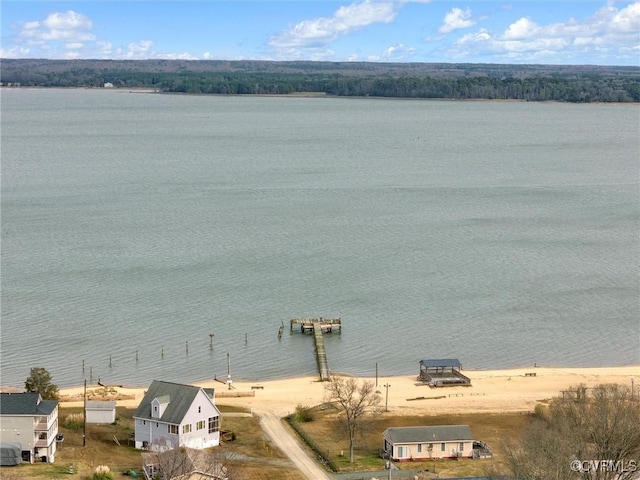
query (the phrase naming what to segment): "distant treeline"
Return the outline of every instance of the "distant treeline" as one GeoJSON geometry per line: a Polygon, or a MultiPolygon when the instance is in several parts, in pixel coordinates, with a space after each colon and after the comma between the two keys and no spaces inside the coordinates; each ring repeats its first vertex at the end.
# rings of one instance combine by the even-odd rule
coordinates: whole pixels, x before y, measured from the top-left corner
{"type": "Polygon", "coordinates": [[[0,79],[3,85],[15,85],[35,87],[103,87],[107,82],[118,88],[148,88],[163,92],[194,94],[221,94],[225,95],[319,93],[335,96],[461,99],[507,99],[537,101],[596,102],[640,102],[640,67],[563,66],[470,64],[380,64],[364,63],[224,61],[116,61],[82,60],[61,61],[49,60],[8,60],[2,60],[0,79]]]}

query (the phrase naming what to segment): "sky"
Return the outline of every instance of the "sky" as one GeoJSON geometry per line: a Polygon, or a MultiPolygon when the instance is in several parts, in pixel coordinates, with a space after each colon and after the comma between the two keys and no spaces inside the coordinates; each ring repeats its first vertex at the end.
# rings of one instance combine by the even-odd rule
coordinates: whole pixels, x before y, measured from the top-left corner
{"type": "Polygon", "coordinates": [[[145,59],[314,61],[413,62],[625,65],[640,66],[640,1],[610,0],[532,0],[483,1],[479,0],[284,0],[188,0],[180,1],[158,0],[80,0],[70,1],[1,0],[1,58],[94,59],[145,59]]]}

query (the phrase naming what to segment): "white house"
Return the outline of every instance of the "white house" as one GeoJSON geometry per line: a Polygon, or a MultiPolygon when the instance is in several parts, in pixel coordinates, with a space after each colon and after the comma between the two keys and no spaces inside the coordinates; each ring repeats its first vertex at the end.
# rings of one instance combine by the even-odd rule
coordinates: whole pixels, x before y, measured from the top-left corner
{"type": "Polygon", "coordinates": [[[22,461],[32,463],[37,460],[39,461],[54,462],[57,447],[58,423],[58,400],[43,400],[39,393],[0,393],[0,443],[20,445],[22,461]]]}
{"type": "Polygon", "coordinates": [[[387,428],[383,433],[383,450],[393,461],[453,458],[472,458],[474,440],[469,425],[441,425],[439,426],[423,426],[395,427],[387,428]]]}
{"type": "Polygon", "coordinates": [[[87,424],[110,424],[115,422],[116,418],[116,401],[86,401],[86,420],[87,424]]]}
{"type": "Polygon", "coordinates": [[[219,445],[220,437],[220,413],[215,404],[214,389],[204,389],[199,387],[154,380],[150,386],[138,407],[133,417],[135,421],[135,448],[161,452],[180,447],[188,447],[198,449],[206,448],[219,445]]]}

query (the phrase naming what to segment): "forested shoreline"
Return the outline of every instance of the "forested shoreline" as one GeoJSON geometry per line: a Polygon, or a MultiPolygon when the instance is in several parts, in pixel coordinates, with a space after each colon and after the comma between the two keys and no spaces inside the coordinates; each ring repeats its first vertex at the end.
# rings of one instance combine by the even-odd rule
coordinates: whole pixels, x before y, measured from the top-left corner
{"type": "Polygon", "coordinates": [[[45,87],[103,87],[106,83],[118,88],[146,88],[161,92],[196,94],[250,95],[280,95],[320,93],[332,96],[450,99],[493,99],[539,101],[589,102],[640,102],[640,67],[541,65],[454,64],[419,63],[411,64],[307,62],[228,61],[137,60],[124,61],[102,60],[61,60],[3,59],[0,80],[2,86],[45,87]]]}

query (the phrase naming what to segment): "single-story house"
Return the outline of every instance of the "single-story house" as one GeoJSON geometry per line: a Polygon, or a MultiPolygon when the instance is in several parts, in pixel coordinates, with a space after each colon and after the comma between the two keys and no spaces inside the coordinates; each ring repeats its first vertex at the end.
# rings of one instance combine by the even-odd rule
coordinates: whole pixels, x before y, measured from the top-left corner
{"type": "Polygon", "coordinates": [[[135,421],[135,448],[160,452],[181,447],[188,447],[201,449],[219,445],[220,439],[220,413],[215,404],[215,396],[214,389],[205,389],[194,386],[154,380],[141,401],[133,417],[135,421]]]}
{"type": "Polygon", "coordinates": [[[115,422],[116,418],[116,401],[86,401],[86,420],[87,424],[110,424],[115,422]]]}
{"type": "Polygon", "coordinates": [[[472,458],[474,440],[469,425],[440,425],[438,426],[425,426],[391,427],[386,429],[383,433],[383,452],[393,460],[398,461],[452,458],[472,458]]]}
{"type": "MultiPolygon", "coordinates": [[[[58,420],[58,400],[43,400],[40,394],[36,392],[29,393],[0,393],[0,443],[5,444],[19,445],[22,462],[32,463],[36,461],[54,462],[57,448],[58,420]]],[[[6,450],[8,455],[10,450],[6,450]]]]}

